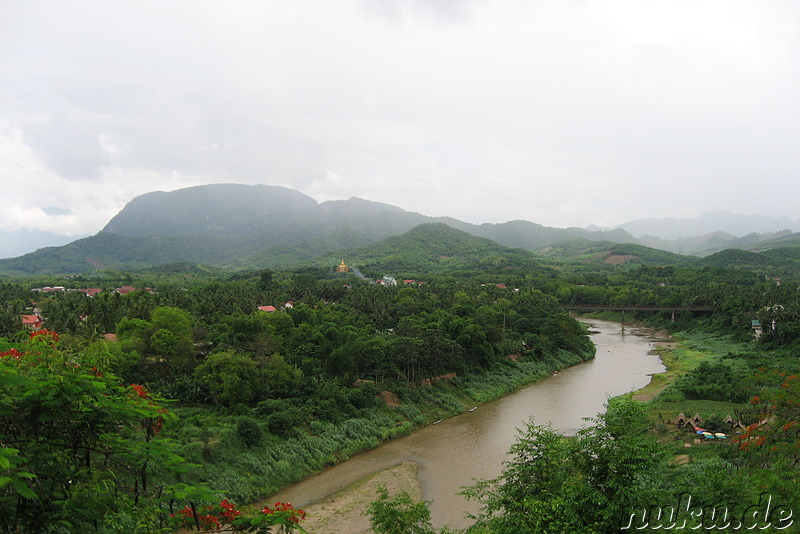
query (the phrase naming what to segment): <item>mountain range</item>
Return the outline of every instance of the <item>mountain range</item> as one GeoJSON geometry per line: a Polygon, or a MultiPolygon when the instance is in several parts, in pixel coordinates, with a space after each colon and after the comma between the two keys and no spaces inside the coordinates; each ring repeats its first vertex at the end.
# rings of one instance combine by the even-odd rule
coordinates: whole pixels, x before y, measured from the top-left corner
{"type": "Polygon", "coordinates": [[[752,234],[774,234],[784,232],[800,232],[800,221],[793,220],[787,216],[771,216],[756,214],[745,215],[732,213],[720,210],[704,213],[693,219],[684,219],[672,218],[662,219],[648,218],[629,222],[616,226],[639,238],[647,236],[667,241],[672,240],[678,240],[697,236],[721,233],[729,235],[733,238],[741,237],[752,234]]]}
{"type": "MultiPolygon", "coordinates": [[[[800,244],[800,236],[792,232],[790,218],[769,223],[787,225],[785,231],[744,235],[715,231],[701,235],[669,239],[645,234],[658,228],[652,220],[637,221],[611,229],[553,228],[526,221],[477,225],[445,217],[430,217],[387,204],[355,198],[319,203],[305,194],[284,187],[261,185],[216,184],[188,188],[170,192],[153,192],[136,197],[97,234],[57,247],[47,247],[19,257],[0,260],[0,274],[17,275],[79,273],[102,268],[139,268],[178,262],[198,263],[226,269],[274,268],[285,267],[345,249],[357,249],[401,235],[420,225],[436,223],[503,245],[562,259],[593,257],[612,263],[623,257],[657,256],[655,249],[672,252],[659,255],[661,263],[675,263],[675,254],[702,256],[730,248],[755,250],[800,244]],[[638,254],[608,252],[619,246],[637,249],[638,254]]],[[[703,218],[699,228],[708,229],[714,220],[727,221],[725,228],[732,230],[736,216],[719,212],[703,218]]],[[[683,236],[688,230],[678,230],[685,222],[677,219],[669,235],[665,223],[661,235],[683,236]]],[[[769,217],[750,220],[768,229],[769,217]]]]}

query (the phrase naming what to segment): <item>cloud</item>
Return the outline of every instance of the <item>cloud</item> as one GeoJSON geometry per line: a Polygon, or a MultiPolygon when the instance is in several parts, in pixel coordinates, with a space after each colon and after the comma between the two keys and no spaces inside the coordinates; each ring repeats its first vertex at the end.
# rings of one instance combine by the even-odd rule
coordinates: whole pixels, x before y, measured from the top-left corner
{"type": "Polygon", "coordinates": [[[0,23],[0,186],[5,204],[0,229],[38,229],[78,235],[95,233],[136,194],[215,182],[264,183],[296,188],[319,200],[359,196],[431,215],[448,215],[478,223],[523,219],[554,226],[612,225],[642,217],[692,216],[714,209],[796,215],[800,130],[800,59],[798,7],[790,1],[710,0],[657,3],[630,0],[538,1],[377,1],[349,0],[276,2],[143,1],[129,4],[91,0],[75,4],[34,0],[9,4],[0,23]]]}
{"type": "Polygon", "coordinates": [[[26,143],[20,130],[6,125],[0,125],[0,194],[3,199],[3,208],[0,212],[0,231],[45,231],[61,235],[82,236],[94,234],[100,229],[134,197],[145,192],[156,190],[169,190],[206,183],[213,178],[191,176],[175,172],[157,172],[152,170],[124,168],[116,165],[101,167],[91,179],[75,179],[66,177],[49,167],[40,154],[26,143]]]}

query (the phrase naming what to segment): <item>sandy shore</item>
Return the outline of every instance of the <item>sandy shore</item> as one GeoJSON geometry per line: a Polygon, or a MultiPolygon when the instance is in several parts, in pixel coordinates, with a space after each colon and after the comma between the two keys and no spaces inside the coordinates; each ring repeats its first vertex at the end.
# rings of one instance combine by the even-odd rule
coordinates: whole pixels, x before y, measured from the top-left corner
{"type": "Polygon", "coordinates": [[[422,500],[422,491],[417,476],[418,465],[413,462],[407,461],[368,476],[341,490],[322,501],[306,505],[307,518],[302,525],[310,534],[367,534],[371,532],[369,517],[364,514],[372,501],[377,500],[377,487],[382,484],[387,488],[389,495],[393,496],[405,491],[415,500],[422,500]]]}

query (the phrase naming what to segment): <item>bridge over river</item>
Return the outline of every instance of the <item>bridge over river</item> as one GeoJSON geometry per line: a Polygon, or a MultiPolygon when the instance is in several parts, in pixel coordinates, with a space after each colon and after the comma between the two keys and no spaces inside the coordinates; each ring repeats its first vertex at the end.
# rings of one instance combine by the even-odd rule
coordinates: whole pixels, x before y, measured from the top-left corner
{"type": "Polygon", "coordinates": [[[671,312],[671,316],[673,323],[675,320],[675,312],[709,313],[713,312],[714,308],[710,306],[662,306],[630,305],[626,306],[620,305],[580,305],[574,304],[572,305],[564,305],[563,308],[572,311],[615,311],[622,312],[623,317],[622,322],[624,325],[624,315],[626,311],[632,312],[639,311],[651,311],[656,312],[667,311],[671,312]]]}

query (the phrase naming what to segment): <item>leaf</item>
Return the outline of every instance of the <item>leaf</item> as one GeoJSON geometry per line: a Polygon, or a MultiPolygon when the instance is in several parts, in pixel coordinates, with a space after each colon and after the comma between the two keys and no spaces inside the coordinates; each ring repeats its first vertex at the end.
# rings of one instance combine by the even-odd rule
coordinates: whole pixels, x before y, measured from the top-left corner
{"type": "Polygon", "coordinates": [[[11,485],[16,492],[18,494],[24,498],[34,500],[32,499],[37,499],[37,494],[26,484],[21,480],[15,480],[17,479],[11,481],[11,485]]]}

